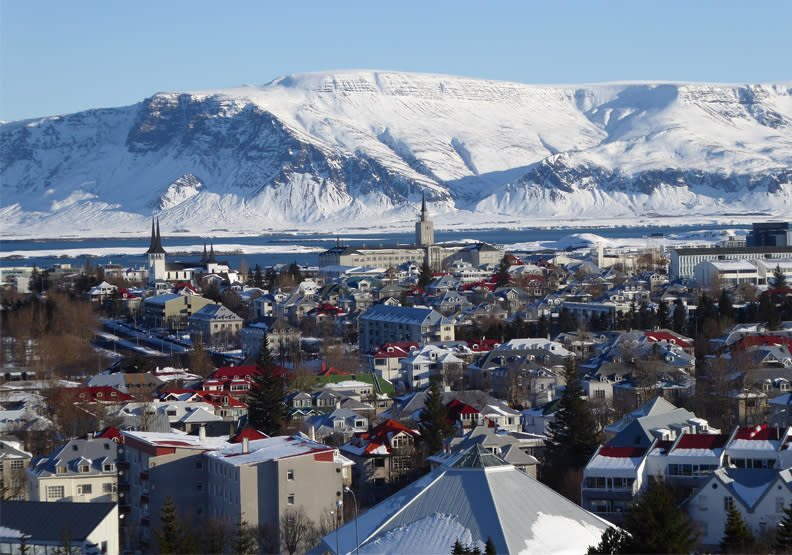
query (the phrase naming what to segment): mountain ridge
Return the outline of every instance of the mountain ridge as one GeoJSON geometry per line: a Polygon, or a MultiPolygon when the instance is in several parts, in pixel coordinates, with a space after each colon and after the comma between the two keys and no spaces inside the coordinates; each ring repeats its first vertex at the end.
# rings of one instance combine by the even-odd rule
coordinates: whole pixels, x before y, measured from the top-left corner
{"type": "Polygon", "coordinates": [[[580,224],[580,219],[681,217],[717,219],[727,214],[782,216],[792,211],[792,83],[734,85],[644,82],[562,86],[529,85],[450,76],[369,71],[342,71],[282,76],[265,85],[203,91],[159,93],[130,106],[0,124],[1,235],[99,234],[143,225],[154,210],[160,213],[164,228],[202,234],[215,229],[237,229],[241,234],[289,229],[320,230],[408,225],[424,192],[440,225],[491,226],[498,223],[528,227],[537,221],[580,224]]]}

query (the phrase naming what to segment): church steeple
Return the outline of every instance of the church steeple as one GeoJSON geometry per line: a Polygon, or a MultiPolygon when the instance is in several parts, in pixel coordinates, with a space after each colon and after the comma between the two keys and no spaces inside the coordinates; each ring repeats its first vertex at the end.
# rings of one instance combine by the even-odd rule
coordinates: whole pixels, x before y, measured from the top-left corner
{"type": "Polygon", "coordinates": [[[204,242],[203,249],[203,253],[202,258],[200,262],[203,264],[207,263],[208,259],[207,255],[207,251],[206,242],[204,242]]]}
{"type": "Polygon", "coordinates": [[[416,236],[416,246],[430,246],[434,244],[434,235],[433,224],[429,219],[426,203],[425,192],[422,195],[422,205],[420,215],[420,220],[415,224],[416,236]]]}
{"type": "Polygon", "coordinates": [[[210,247],[209,260],[207,260],[211,263],[216,263],[215,255],[213,247],[213,243],[210,243],[210,247]]]}
{"type": "Polygon", "coordinates": [[[146,252],[146,254],[166,254],[162,245],[161,241],[159,221],[157,217],[156,224],[156,229],[155,226],[154,218],[152,218],[152,225],[151,240],[149,248],[146,252]]]}

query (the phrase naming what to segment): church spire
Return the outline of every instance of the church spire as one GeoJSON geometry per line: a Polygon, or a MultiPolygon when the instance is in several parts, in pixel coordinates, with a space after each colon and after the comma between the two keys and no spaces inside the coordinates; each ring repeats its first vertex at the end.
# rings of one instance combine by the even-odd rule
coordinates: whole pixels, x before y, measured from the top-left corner
{"type": "Polygon", "coordinates": [[[205,240],[203,247],[203,253],[202,258],[200,262],[203,264],[207,263],[208,259],[207,254],[207,249],[206,242],[205,240]]]}
{"type": "Polygon", "coordinates": [[[426,202],[425,193],[426,192],[422,193],[422,200],[421,217],[421,221],[426,223],[427,219],[427,213],[426,202]]]}
{"type": "Polygon", "coordinates": [[[146,252],[146,254],[165,254],[164,248],[162,246],[160,233],[159,218],[156,219],[156,229],[154,218],[152,218],[152,224],[151,239],[149,248],[146,252]]]}
{"type": "Polygon", "coordinates": [[[209,262],[212,263],[216,263],[215,255],[213,245],[213,241],[210,245],[209,262]]]}

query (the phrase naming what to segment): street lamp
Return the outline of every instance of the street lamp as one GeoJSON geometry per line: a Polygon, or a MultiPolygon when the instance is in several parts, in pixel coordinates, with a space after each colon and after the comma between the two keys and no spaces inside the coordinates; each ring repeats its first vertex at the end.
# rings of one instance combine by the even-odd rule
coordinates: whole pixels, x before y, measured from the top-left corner
{"type": "Polygon", "coordinates": [[[340,499],[336,501],[336,554],[338,555],[340,554],[339,539],[339,532],[338,534],[339,526],[339,519],[342,513],[343,501],[340,499]]]}
{"type": "Polygon", "coordinates": [[[349,494],[353,495],[353,499],[355,506],[355,522],[356,544],[356,555],[359,555],[359,544],[358,521],[358,505],[355,493],[350,487],[344,486],[343,492],[349,494]]]}

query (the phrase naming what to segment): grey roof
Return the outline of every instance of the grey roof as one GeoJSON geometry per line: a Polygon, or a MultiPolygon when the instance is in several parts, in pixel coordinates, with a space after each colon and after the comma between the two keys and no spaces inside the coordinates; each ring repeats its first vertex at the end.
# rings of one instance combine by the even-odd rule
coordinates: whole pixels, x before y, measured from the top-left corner
{"type": "Polygon", "coordinates": [[[116,503],[101,503],[97,502],[85,503],[59,502],[11,501],[0,501],[0,527],[22,531],[31,537],[29,542],[42,541],[61,541],[67,530],[71,540],[84,541],[102,522],[115,507],[116,503]]]}
{"type": "Polygon", "coordinates": [[[36,476],[45,476],[56,475],[56,467],[61,466],[66,466],[66,475],[75,474],[82,474],[77,467],[80,461],[89,462],[89,470],[87,475],[103,474],[103,464],[115,464],[117,455],[117,444],[110,438],[96,438],[94,439],[74,439],[69,441],[49,456],[36,459],[29,470],[36,476]]]}
{"type": "Polygon", "coordinates": [[[242,321],[242,318],[221,304],[208,304],[189,317],[189,320],[204,320],[208,321],[223,320],[242,321]]]}
{"type": "Polygon", "coordinates": [[[660,428],[670,428],[682,426],[688,426],[691,419],[696,418],[694,414],[682,408],[677,408],[669,412],[641,417],[630,423],[606,444],[610,446],[618,446],[649,447],[655,438],[652,430],[660,428]]]}
{"type": "Polygon", "coordinates": [[[386,321],[396,323],[428,325],[452,325],[452,321],[430,308],[418,308],[398,306],[391,306],[380,304],[371,307],[364,313],[359,316],[359,320],[365,320],[386,321]]]}
{"type": "MultiPolygon", "coordinates": [[[[608,522],[592,514],[499,458],[475,446],[449,466],[440,467],[359,516],[357,523],[361,553],[450,552],[454,542],[465,534],[482,546],[490,537],[498,553],[578,551],[585,551],[586,547],[598,543],[600,535],[610,526],[608,522]],[[559,527],[567,532],[563,538],[557,538],[559,527]]],[[[356,523],[351,521],[337,530],[341,553],[350,553],[355,549],[356,523]]],[[[314,552],[336,551],[336,531],[326,536],[314,552]]]]}

